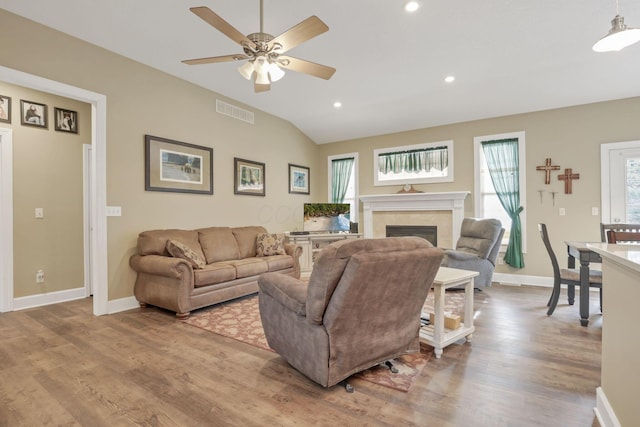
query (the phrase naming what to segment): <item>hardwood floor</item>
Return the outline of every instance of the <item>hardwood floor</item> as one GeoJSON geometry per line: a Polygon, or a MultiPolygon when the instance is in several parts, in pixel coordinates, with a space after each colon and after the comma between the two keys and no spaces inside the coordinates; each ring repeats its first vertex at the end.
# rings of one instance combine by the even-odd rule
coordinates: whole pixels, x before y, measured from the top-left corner
{"type": "Polygon", "coordinates": [[[152,307],[95,318],[90,300],[81,300],[0,315],[0,426],[254,426],[327,425],[372,426],[598,426],[593,414],[596,387],[600,385],[601,324],[597,293],[591,295],[591,322],[587,329],[579,325],[578,306],[567,306],[564,294],[553,316],[545,316],[549,288],[495,286],[475,294],[476,330],[471,343],[456,343],[446,348],[441,359],[432,358],[410,391],[405,393],[354,379],[355,393],[349,395],[341,386],[325,389],[312,383],[287,365],[277,355],[179,322],[173,314],[152,307]]]}

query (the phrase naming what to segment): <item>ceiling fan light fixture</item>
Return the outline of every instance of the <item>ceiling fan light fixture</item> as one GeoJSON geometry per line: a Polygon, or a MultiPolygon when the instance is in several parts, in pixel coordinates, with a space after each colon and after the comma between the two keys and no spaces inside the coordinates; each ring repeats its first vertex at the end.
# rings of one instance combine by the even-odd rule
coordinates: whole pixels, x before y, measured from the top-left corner
{"type": "Polygon", "coordinates": [[[612,26],[608,33],[594,44],[593,49],[596,52],[603,52],[618,51],[635,43],[640,41],[640,29],[632,28],[627,27],[624,23],[624,18],[617,14],[611,22],[612,26]]]}
{"type": "Polygon", "coordinates": [[[252,74],[253,76],[254,68],[253,63],[249,61],[248,61],[238,68],[238,72],[247,80],[251,80],[252,74]]]}
{"type": "Polygon", "coordinates": [[[271,82],[275,82],[281,79],[285,74],[285,72],[275,63],[270,63],[269,67],[268,68],[269,77],[271,81],[271,82]]]}

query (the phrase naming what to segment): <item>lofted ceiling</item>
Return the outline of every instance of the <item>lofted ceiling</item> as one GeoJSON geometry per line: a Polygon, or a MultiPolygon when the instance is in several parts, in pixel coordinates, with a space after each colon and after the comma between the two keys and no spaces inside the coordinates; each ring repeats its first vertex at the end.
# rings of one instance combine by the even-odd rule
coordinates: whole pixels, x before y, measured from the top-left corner
{"type": "MultiPolygon", "coordinates": [[[[617,9],[615,0],[451,0],[447,1],[421,0],[421,8],[413,14],[405,13],[403,0],[264,0],[264,32],[277,36],[310,15],[317,15],[331,30],[292,49],[288,55],[337,68],[335,75],[328,81],[290,71],[267,92],[254,94],[252,83],[239,76],[237,62],[189,66],[180,62],[185,59],[240,53],[242,48],[189,11],[190,6],[207,6],[245,35],[260,30],[260,0],[0,0],[0,7],[221,94],[289,121],[318,144],[486,118],[622,98],[640,96],[640,43],[615,53],[596,53],[591,50],[593,43],[607,32],[617,9]],[[457,78],[452,84],[443,82],[448,74],[457,78]],[[339,109],[333,106],[335,100],[343,104],[339,109]]],[[[629,27],[640,27],[640,1],[620,0],[620,13],[629,27]]]]}

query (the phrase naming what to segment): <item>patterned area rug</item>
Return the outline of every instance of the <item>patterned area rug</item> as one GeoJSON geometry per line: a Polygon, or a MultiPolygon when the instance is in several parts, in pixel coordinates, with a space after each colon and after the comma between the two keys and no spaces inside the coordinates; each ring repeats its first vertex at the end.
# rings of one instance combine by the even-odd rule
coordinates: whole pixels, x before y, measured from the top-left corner
{"type": "MultiPolygon", "coordinates": [[[[268,346],[263,330],[258,307],[258,296],[255,295],[217,305],[197,311],[183,322],[217,334],[237,340],[268,351],[274,351],[268,346]]],[[[359,373],[351,377],[364,380],[394,389],[407,392],[426,365],[433,351],[432,347],[422,344],[420,353],[403,356],[395,360],[395,365],[398,369],[398,374],[392,374],[387,367],[376,366],[359,373]]],[[[462,294],[446,293],[446,311],[458,312],[457,308],[460,304],[462,294]]],[[[433,311],[433,292],[431,292],[425,303],[425,312],[433,311]]]]}

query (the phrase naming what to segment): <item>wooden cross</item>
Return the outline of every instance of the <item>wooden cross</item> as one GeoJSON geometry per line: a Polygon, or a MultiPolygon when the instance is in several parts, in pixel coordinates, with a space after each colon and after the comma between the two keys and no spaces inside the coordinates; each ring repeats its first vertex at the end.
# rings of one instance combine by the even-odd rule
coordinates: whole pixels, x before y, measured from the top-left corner
{"type": "Polygon", "coordinates": [[[565,188],[564,190],[565,194],[572,194],[572,180],[576,179],[576,180],[580,178],[580,174],[573,174],[571,168],[565,168],[565,171],[564,175],[559,175],[557,179],[565,181],[565,188]]]}
{"type": "Polygon", "coordinates": [[[558,165],[551,165],[551,158],[547,158],[544,166],[538,166],[537,165],[536,170],[541,171],[545,171],[545,184],[550,184],[550,174],[552,170],[560,170],[560,166],[558,165]]]}

